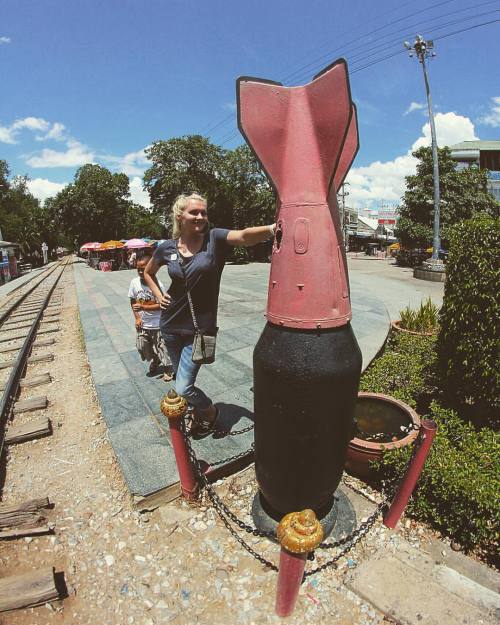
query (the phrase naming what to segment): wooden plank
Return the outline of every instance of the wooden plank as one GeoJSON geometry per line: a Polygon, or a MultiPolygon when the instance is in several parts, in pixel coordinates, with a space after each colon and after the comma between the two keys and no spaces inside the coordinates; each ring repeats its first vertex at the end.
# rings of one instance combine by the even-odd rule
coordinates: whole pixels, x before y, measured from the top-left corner
{"type": "MultiPolygon", "coordinates": [[[[4,330],[13,330],[26,328],[30,328],[33,324],[34,317],[33,319],[25,321],[11,322],[6,323],[0,327],[4,330]]],[[[59,317],[49,319],[41,319],[40,326],[47,324],[56,323],[59,321],[59,317]]]]}
{"type": "Polygon", "coordinates": [[[5,444],[14,444],[19,443],[49,435],[52,433],[50,421],[48,417],[44,416],[32,420],[26,423],[17,425],[11,425],[8,429],[5,435],[5,444]]]}
{"type": "MultiPolygon", "coordinates": [[[[48,372],[34,376],[31,376],[21,379],[20,384],[20,388],[29,388],[49,383],[52,381],[50,374],[48,372]]],[[[4,391],[6,386],[3,382],[0,386],[0,391],[4,391]]]]}
{"type": "Polygon", "coordinates": [[[44,354],[34,355],[29,357],[27,361],[29,363],[27,364],[32,364],[42,362],[50,362],[54,360],[54,354],[50,353],[46,353],[44,354]]]}
{"type": "MultiPolygon", "coordinates": [[[[35,341],[33,344],[33,348],[51,345],[55,343],[57,339],[51,338],[45,338],[35,341]]],[[[16,351],[20,349],[23,343],[19,343],[15,345],[9,345],[0,347],[0,353],[5,353],[13,351],[16,351]]]]}
{"type": "Polygon", "coordinates": [[[37,335],[45,334],[50,333],[57,332],[61,329],[58,327],[54,327],[56,328],[51,328],[41,329],[37,330],[37,335]]]}
{"type": "Polygon", "coordinates": [[[39,339],[41,340],[36,340],[33,345],[33,348],[44,346],[52,345],[56,343],[56,339],[55,338],[47,337],[49,338],[39,339]]]}
{"type": "Polygon", "coordinates": [[[27,335],[28,334],[22,333],[20,334],[16,334],[9,337],[1,336],[0,337],[0,343],[3,342],[7,342],[20,339],[25,339],[27,335]]]}
{"type": "MultiPolygon", "coordinates": [[[[33,364],[41,362],[50,362],[54,360],[54,354],[50,353],[45,353],[43,354],[35,355],[31,356],[27,359],[28,364],[33,364]]],[[[13,359],[6,360],[0,363],[0,370],[5,369],[11,367],[15,365],[17,359],[13,358],[13,359]]]]}
{"type": "Polygon", "coordinates": [[[24,501],[20,503],[8,504],[0,504],[0,527],[3,528],[26,524],[28,521],[33,523],[34,517],[39,516],[38,511],[42,509],[47,508],[51,505],[49,501],[48,497],[43,497],[24,501]]]}
{"type": "Polygon", "coordinates": [[[27,525],[11,529],[4,530],[0,530],[0,539],[4,539],[17,538],[27,536],[40,535],[50,533],[54,530],[50,525],[27,525]]]}
{"type": "Polygon", "coordinates": [[[19,575],[11,576],[0,579],[0,612],[41,605],[59,598],[59,593],[56,586],[54,568],[52,567],[19,575]]]}
{"type": "Polygon", "coordinates": [[[44,409],[48,406],[48,401],[46,396],[41,396],[23,400],[17,401],[14,406],[13,412],[16,414],[33,410],[44,409]]]}

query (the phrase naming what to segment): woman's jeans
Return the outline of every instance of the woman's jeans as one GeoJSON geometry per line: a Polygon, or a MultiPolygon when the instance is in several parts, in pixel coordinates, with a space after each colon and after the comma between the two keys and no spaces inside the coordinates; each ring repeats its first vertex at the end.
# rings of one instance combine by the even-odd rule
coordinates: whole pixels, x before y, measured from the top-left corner
{"type": "Polygon", "coordinates": [[[204,392],[195,386],[196,378],[201,365],[195,364],[192,360],[192,347],[194,336],[188,335],[167,334],[162,332],[163,339],[172,364],[173,371],[175,375],[175,390],[177,394],[183,396],[191,405],[203,410],[210,406],[212,402],[204,392]]]}

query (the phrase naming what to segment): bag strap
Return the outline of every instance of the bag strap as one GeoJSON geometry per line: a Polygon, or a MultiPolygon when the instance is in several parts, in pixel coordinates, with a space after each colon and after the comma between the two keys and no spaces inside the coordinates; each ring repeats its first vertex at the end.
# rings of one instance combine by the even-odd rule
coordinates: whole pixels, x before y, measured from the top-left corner
{"type": "Polygon", "coordinates": [[[184,279],[185,285],[190,311],[192,318],[194,327],[196,332],[200,333],[196,318],[189,288],[188,289],[187,279],[185,271],[183,264],[183,260],[181,263],[180,257],[182,256],[179,251],[177,241],[176,243],[177,250],[179,261],[179,265],[181,269],[184,279]]]}

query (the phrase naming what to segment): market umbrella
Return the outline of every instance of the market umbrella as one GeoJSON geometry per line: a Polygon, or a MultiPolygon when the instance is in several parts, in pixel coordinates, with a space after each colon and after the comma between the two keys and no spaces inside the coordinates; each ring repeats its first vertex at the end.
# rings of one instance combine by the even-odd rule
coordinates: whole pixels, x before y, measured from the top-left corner
{"type": "Polygon", "coordinates": [[[390,250],[399,250],[400,248],[400,244],[401,243],[397,242],[392,244],[387,248],[390,250]]]}
{"type": "Polygon", "coordinates": [[[138,249],[148,247],[150,247],[150,244],[145,241],[146,240],[134,238],[127,241],[125,245],[126,249],[138,249]]]}
{"type": "Polygon", "coordinates": [[[89,251],[94,250],[100,248],[101,244],[102,243],[96,242],[90,242],[83,244],[80,248],[80,252],[89,251]]]}
{"type": "Polygon", "coordinates": [[[124,247],[124,245],[121,241],[111,240],[104,243],[103,242],[99,248],[99,251],[108,250],[118,249],[124,247]]]}

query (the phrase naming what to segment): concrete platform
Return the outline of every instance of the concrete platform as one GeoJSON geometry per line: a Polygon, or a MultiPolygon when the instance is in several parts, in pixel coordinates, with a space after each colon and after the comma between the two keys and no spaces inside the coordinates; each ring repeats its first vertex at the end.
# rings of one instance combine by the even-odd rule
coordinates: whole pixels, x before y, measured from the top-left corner
{"type": "MultiPolygon", "coordinates": [[[[135,348],[135,328],[127,294],[130,280],[137,275],[135,271],[103,272],[93,270],[81,261],[74,265],[80,313],[89,363],[104,418],[108,426],[110,439],[131,493],[143,503],[143,498],[160,501],[162,496],[170,499],[178,478],[166,420],[159,408],[161,399],[171,386],[158,378],[146,377],[148,366],[142,362],[135,348]]],[[[254,346],[265,324],[264,312],[266,306],[269,265],[255,263],[242,266],[226,266],[222,279],[219,310],[219,331],[216,363],[201,368],[197,382],[219,406],[223,430],[239,430],[252,423],[253,395],[252,355],[254,346]]],[[[383,303],[362,285],[357,286],[354,274],[351,278],[351,291],[353,307],[353,327],[363,355],[363,368],[367,366],[384,344],[389,330],[389,317],[383,303]]],[[[199,458],[211,464],[248,450],[253,442],[253,431],[236,436],[210,437],[195,442],[195,449],[199,458]]],[[[166,286],[170,283],[166,269],[162,268],[158,276],[166,286]]]]}

